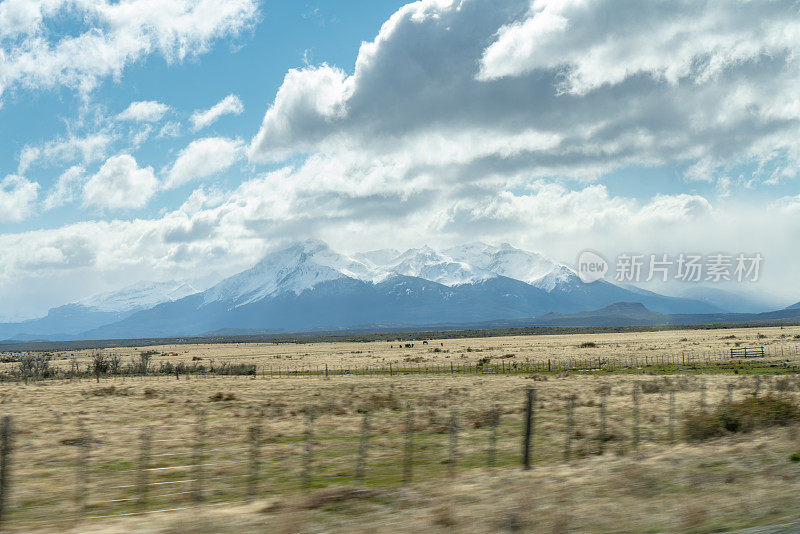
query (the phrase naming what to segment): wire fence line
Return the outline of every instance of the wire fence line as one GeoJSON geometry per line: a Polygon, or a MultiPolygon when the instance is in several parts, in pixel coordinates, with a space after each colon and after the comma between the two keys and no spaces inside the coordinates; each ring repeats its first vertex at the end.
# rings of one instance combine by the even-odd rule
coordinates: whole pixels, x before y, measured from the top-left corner
{"type": "Polygon", "coordinates": [[[11,359],[16,365],[0,370],[0,382],[24,382],[48,379],[70,380],[93,379],[97,382],[108,378],[131,379],[148,376],[172,377],[177,380],[215,376],[247,376],[255,378],[274,378],[307,377],[327,378],[345,375],[369,376],[513,374],[553,372],[611,372],[638,369],[661,368],[665,370],[690,369],[705,365],[728,365],[750,361],[768,361],[780,369],[800,370],[800,343],[785,343],[760,346],[757,358],[742,352],[733,353],[729,348],[710,351],[633,355],[592,355],[592,347],[585,348],[586,357],[518,357],[513,354],[477,357],[457,356],[432,349],[409,356],[400,361],[376,361],[372,364],[321,363],[317,365],[276,363],[268,356],[251,356],[251,362],[211,361],[207,364],[197,361],[152,361],[152,351],[142,353],[124,365],[120,355],[97,353],[84,364],[73,360],[68,367],[51,365],[44,355],[21,355],[11,359]]]}
{"type": "Polygon", "coordinates": [[[477,469],[518,466],[527,469],[606,453],[613,442],[616,452],[640,458],[650,450],[668,446],[677,440],[678,404],[685,409],[705,403],[730,403],[739,398],[754,397],[781,387],[776,381],[731,376],[730,386],[709,396],[702,380],[638,380],[630,387],[604,387],[588,395],[567,394],[544,401],[540,394],[546,384],[529,387],[516,405],[487,404],[478,414],[461,409],[455,395],[449,405],[435,408],[412,402],[391,408],[372,410],[337,420],[321,406],[310,406],[299,433],[285,434],[271,430],[262,407],[251,406],[245,419],[237,422],[238,433],[224,429],[199,408],[190,427],[150,424],[135,429],[123,423],[111,428],[90,428],[85,421],[79,421],[73,438],[61,442],[72,447],[72,454],[48,455],[48,446],[32,446],[25,428],[35,423],[3,417],[0,426],[0,528],[27,528],[185,509],[195,506],[234,504],[268,496],[302,493],[321,488],[352,485],[384,487],[438,479],[448,480],[477,469]],[[658,395],[658,401],[642,404],[645,395],[658,395]],[[34,458],[33,452],[43,453],[41,459],[34,458]]]}

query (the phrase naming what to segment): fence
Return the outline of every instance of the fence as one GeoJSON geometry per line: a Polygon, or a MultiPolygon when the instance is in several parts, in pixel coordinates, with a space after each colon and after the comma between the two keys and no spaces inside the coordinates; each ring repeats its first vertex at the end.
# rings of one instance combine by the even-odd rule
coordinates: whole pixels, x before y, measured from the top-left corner
{"type": "MultiPolygon", "coordinates": [[[[167,376],[176,378],[207,375],[275,378],[301,376],[326,377],[341,375],[382,376],[430,374],[443,375],[517,374],[552,372],[609,372],[658,367],[668,370],[712,364],[728,365],[736,358],[750,358],[758,356],[770,359],[782,359],[800,356],[800,344],[782,344],[756,348],[736,348],[702,352],[685,351],[680,353],[627,356],[591,356],[576,358],[509,359],[501,357],[485,357],[472,361],[462,358],[441,358],[441,354],[430,353],[431,361],[425,362],[423,355],[394,362],[382,362],[371,365],[322,364],[318,365],[259,363],[260,357],[253,357],[253,362],[222,362],[205,365],[198,362],[162,361],[156,366],[148,357],[123,365],[119,356],[113,354],[83,365],[73,361],[69,368],[52,367],[40,356],[26,356],[16,367],[0,372],[0,382],[51,379],[71,380],[85,378],[101,379],[111,377],[167,376]]],[[[796,369],[800,364],[800,360],[793,362],[785,361],[779,365],[785,369],[796,369]]]]}
{"type": "Polygon", "coordinates": [[[764,346],[758,347],[748,347],[730,348],[730,354],[731,358],[740,357],[746,358],[747,357],[764,357],[765,355],[764,346]]]}
{"type": "Polygon", "coordinates": [[[287,422],[268,417],[271,406],[251,406],[231,412],[227,417],[211,417],[201,408],[136,428],[128,424],[123,410],[103,422],[82,420],[65,434],[37,433],[36,421],[3,419],[0,429],[0,525],[31,528],[189,508],[201,505],[229,505],[267,496],[299,493],[325,487],[353,485],[384,487],[420,481],[452,478],[472,471],[519,465],[527,469],[604,453],[613,445],[617,452],[641,457],[650,448],[667,446],[676,440],[676,396],[683,408],[714,402],[731,402],[740,396],[756,396],[777,383],[740,376],[709,401],[704,379],[637,381],[624,387],[604,387],[587,395],[556,393],[543,384],[527,388],[519,403],[508,405],[490,404],[477,411],[464,406],[457,391],[436,401],[402,403],[391,394],[379,398],[372,410],[342,414],[326,404],[305,407],[287,422]]]}

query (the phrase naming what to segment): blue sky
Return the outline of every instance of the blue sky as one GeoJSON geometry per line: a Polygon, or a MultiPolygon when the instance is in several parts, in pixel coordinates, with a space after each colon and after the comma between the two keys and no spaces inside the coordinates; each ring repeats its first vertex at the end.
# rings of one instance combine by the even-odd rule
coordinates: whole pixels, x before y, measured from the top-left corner
{"type": "MultiPolygon", "coordinates": [[[[308,61],[328,63],[352,70],[361,40],[371,40],[380,26],[404,2],[299,2],[281,1],[261,4],[257,25],[235,38],[222,40],[201,56],[170,64],[161,56],[149,56],[126,67],[120,80],[109,79],[89,95],[83,95],[66,86],[47,91],[18,90],[4,97],[0,118],[5,127],[0,130],[0,168],[3,175],[16,172],[21,151],[27,146],[37,146],[72,132],[77,136],[96,133],[98,125],[79,126],[82,117],[92,122],[91,113],[100,112],[106,117],[119,114],[133,101],[158,101],[171,106],[166,120],[186,123],[193,111],[209,108],[229,94],[236,94],[244,105],[245,113],[225,116],[203,132],[203,136],[250,137],[257,132],[266,106],[279,87],[288,69],[302,67],[308,61]]],[[[67,205],[57,209],[40,211],[21,222],[5,221],[2,228],[5,232],[49,228],[97,216],[67,205]]],[[[192,138],[192,132],[183,127],[182,135],[153,140],[131,152],[156,169],[165,167],[192,138]]],[[[161,210],[177,208],[191,191],[191,185],[159,197],[159,202],[150,204],[135,212],[137,216],[156,216],[161,210]]],[[[32,167],[26,175],[40,183],[42,192],[54,184],[66,165],[41,163],[32,167]]],[[[76,35],[86,28],[72,20],[51,25],[60,34],[76,35]]],[[[246,166],[231,169],[223,179],[230,186],[247,178],[251,169],[246,166]]],[[[103,161],[94,161],[90,168],[98,169],[103,161]]]]}
{"type": "Polygon", "coordinates": [[[759,7],[746,2],[664,2],[658,6],[604,0],[576,3],[553,0],[425,0],[414,3],[379,1],[131,0],[122,4],[108,0],[0,0],[0,248],[0,317],[28,317],[43,313],[48,307],[144,280],[190,279],[201,286],[250,266],[271,248],[290,240],[318,237],[345,252],[391,247],[446,246],[479,239],[491,243],[507,242],[569,262],[588,247],[612,257],[618,253],[759,252],[765,257],[763,281],[745,290],[768,294],[787,304],[800,298],[794,268],[800,256],[791,246],[800,228],[797,162],[800,155],[800,19],[796,2],[778,1],[759,7]]]}

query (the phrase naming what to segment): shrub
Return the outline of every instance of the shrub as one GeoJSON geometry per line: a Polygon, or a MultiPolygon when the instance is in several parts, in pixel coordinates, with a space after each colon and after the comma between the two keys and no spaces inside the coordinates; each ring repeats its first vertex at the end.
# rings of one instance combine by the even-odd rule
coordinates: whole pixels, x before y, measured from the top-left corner
{"type": "Polygon", "coordinates": [[[491,357],[487,356],[485,356],[480,358],[477,362],[477,366],[482,366],[487,365],[491,362],[491,357]]]}
{"type": "Polygon", "coordinates": [[[594,342],[584,342],[579,345],[580,348],[596,348],[597,346],[598,345],[594,342]]]}
{"type": "Polygon", "coordinates": [[[50,362],[51,356],[48,352],[44,354],[26,355],[20,356],[18,362],[18,372],[23,377],[32,377],[47,378],[53,375],[53,371],[50,367],[50,362]]]}
{"type": "Polygon", "coordinates": [[[761,428],[767,428],[777,426],[785,426],[800,419],[800,408],[791,400],[769,395],[761,398],[752,397],[730,404],[722,404],[713,411],[701,410],[690,411],[685,414],[684,425],[684,436],[689,441],[700,441],[724,435],[727,433],[748,432],[761,428]]]}
{"type": "Polygon", "coordinates": [[[476,429],[499,424],[499,411],[492,409],[487,410],[471,411],[464,414],[464,419],[467,425],[476,429]]]}
{"type": "Polygon", "coordinates": [[[668,383],[660,381],[654,380],[652,381],[644,381],[639,383],[640,389],[643,394],[650,394],[659,393],[663,391],[668,383]]]}
{"type": "Polygon", "coordinates": [[[91,370],[92,374],[99,376],[107,374],[110,368],[110,364],[108,360],[104,354],[98,352],[92,355],[92,365],[91,370]]]}
{"type": "Polygon", "coordinates": [[[231,401],[236,400],[236,396],[232,393],[218,392],[213,395],[209,397],[209,401],[212,402],[227,401],[231,401]]]}

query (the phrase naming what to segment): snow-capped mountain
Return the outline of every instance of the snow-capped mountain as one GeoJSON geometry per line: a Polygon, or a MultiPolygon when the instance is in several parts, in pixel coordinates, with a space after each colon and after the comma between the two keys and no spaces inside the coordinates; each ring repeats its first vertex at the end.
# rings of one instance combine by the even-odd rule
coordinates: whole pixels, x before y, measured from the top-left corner
{"type": "Polygon", "coordinates": [[[121,313],[147,309],[163,302],[174,301],[197,292],[197,289],[187,282],[155,282],[143,281],[119,290],[111,291],[90,296],[72,304],[85,307],[98,311],[121,313]]]}
{"type": "Polygon", "coordinates": [[[268,255],[252,268],[231,277],[202,293],[204,305],[214,302],[225,302],[235,307],[255,302],[282,292],[291,292],[298,294],[323,282],[343,277],[365,280],[370,280],[375,276],[376,270],[357,260],[334,252],[324,243],[318,240],[307,240],[268,255]]]}
{"type": "Polygon", "coordinates": [[[455,259],[501,276],[512,278],[528,283],[532,283],[564,265],[538,254],[515,248],[507,243],[497,247],[478,242],[446,249],[445,254],[455,259]]]}
{"type": "Polygon", "coordinates": [[[457,260],[448,255],[440,253],[427,246],[420,249],[411,249],[390,260],[387,264],[377,267],[385,272],[385,277],[393,274],[420,278],[440,283],[446,286],[453,286],[472,283],[496,277],[495,273],[464,261],[457,260]]]}
{"type": "Polygon", "coordinates": [[[388,249],[349,255],[337,253],[320,240],[306,240],[270,252],[253,267],[228,278],[202,292],[195,292],[189,283],[141,283],[119,291],[102,294],[51,310],[47,317],[23,323],[0,325],[0,339],[46,337],[66,334],[88,338],[127,338],[202,334],[220,331],[291,331],[378,325],[416,326],[530,318],[550,313],[572,313],[601,308],[619,302],[639,303],[656,313],[714,313],[721,310],[699,301],[664,296],[637,288],[623,288],[606,281],[584,284],[570,267],[541,255],[504,244],[498,247],[476,242],[439,251],[426,246],[402,252],[388,249]]]}
{"type": "Polygon", "coordinates": [[[90,296],[75,302],[56,307],[49,310],[46,316],[25,321],[0,323],[0,339],[45,339],[52,338],[63,339],[111,323],[122,320],[138,311],[149,309],[161,303],[175,301],[197,292],[191,284],[184,282],[140,282],[131,286],[90,296]]]}

